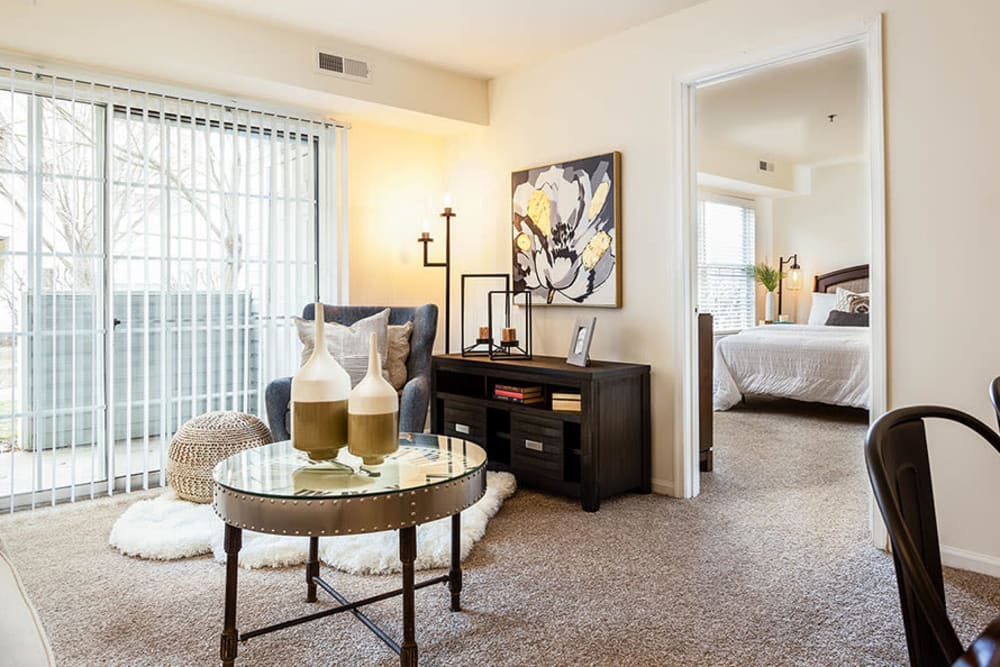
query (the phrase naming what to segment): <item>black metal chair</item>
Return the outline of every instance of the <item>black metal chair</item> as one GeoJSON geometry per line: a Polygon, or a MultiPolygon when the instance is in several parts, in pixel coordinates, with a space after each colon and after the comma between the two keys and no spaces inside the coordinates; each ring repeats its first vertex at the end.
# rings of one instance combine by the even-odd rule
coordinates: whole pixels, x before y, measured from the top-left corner
{"type": "Polygon", "coordinates": [[[998,424],[1000,424],[1000,376],[997,376],[992,382],[990,386],[990,398],[995,410],[997,414],[998,424]]]}
{"type": "Polygon", "coordinates": [[[976,639],[959,659],[951,667],[1000,667],[1000,616],[992,621],[976,639]]]}
{"type": "Polygon", "coordinates": [[[910,662],[913,667],[947,667],[962,656],[964,649],[947,615],[939,542],[931,483],[924,419],[933,418],[956,422],[976,432],[1000,454],[1000,436],[983,422],[959,410],[935,406],[917,406],[894,410],[882,416],[869,429],[865,445],[866,462],[875,497],[890,536],[910,662]]]}

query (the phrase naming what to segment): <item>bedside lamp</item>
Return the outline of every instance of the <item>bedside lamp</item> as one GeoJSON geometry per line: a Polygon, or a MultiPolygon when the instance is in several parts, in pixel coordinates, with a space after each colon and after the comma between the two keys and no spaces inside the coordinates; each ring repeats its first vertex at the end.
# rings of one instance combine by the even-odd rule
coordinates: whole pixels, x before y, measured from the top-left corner
{"type": "Polygon", "coordinates": [[[792,291],[798,291],[801,287],[801,269],[798,263],[797,253],[785,258],[779,257],[779,277],[778,294],[778,318],[781,319],[782,311],[782,299],[783,287],[786,280],[784,269],[784,264],[790,264],[787,276],[787,288],[792,291]]]}

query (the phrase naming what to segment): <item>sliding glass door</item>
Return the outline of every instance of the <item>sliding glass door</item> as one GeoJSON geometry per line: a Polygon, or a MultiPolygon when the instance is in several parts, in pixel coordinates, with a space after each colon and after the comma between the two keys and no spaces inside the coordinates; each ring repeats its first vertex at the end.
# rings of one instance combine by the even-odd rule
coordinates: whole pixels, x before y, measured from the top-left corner
{"type": "Polygon", "coordinates": [[[263,388],[270,379],[295,371],[297,351],[293,316],[316,295],[319,284],[319,231],[324,212],[339,213],[338,199],[320,177],[338,184],[340,132],[320,124],[177,98],[115,90],[99,93],[95,85],[51,80],[49,91],[35,77],[0,93],[0,495],[13,508],[163,483],[168,440],[185,420],[211,410],[235,410],[264,415],[263,388]]]}

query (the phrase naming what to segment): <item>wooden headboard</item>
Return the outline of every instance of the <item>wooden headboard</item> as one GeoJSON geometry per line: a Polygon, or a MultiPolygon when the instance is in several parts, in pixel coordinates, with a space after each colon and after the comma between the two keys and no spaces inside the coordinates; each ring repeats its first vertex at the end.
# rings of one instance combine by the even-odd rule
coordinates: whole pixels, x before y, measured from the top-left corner
{"type": "Polygon", "coordinates": [[[824,293],[834,291],[838,286],[856,292],[865,292],[869,290],[869,265],[865,264],[836,270],[825,274],[815,275],[814,292],[824,293]]]}

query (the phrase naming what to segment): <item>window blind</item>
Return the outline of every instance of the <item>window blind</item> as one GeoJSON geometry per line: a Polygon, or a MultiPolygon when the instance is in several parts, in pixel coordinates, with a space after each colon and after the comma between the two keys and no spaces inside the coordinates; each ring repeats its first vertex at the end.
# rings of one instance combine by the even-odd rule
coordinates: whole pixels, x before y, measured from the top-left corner
{"type": "Polygon", "coordinates": [[[755,252],[755,211],[753,201],[713,194],[700,197],[698,208],[698,312],[712,313],[714,331],[733,331],[752,326],[755,320],[755,282],[747,268],[754,264],[755,252]]]}
{"type": "Polygon", "coordinates": [[[165,484],[166,450],[173,434],[186,419],[213,410],[236,410],[264,416],[264,388],[271,379],[293,373],[299,362],[294,316],[319,295],[330,304],[346,301],[346,194],[347,128],[340,124],[166,92],[155,92],[17,67],[0,68],[0,495],[11,509],[165,484]]]}

